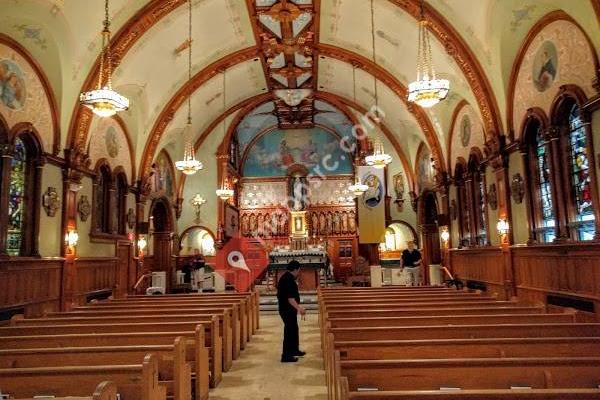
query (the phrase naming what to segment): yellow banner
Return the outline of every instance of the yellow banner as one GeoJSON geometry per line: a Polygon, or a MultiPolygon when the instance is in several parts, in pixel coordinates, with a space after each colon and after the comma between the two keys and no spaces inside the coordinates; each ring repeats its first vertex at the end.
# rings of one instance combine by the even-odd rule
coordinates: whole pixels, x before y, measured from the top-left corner
{"type": "Polygon", "coordinates": [[[359,243],[380,243],[384,241],[385,231],[385,196],[386,192],[384,176],[384,169],[380,169],[366,166],[358,166],[357,173],[361,182],[369,187],[363,195],[358,197],[358,209],[359,243]]]}

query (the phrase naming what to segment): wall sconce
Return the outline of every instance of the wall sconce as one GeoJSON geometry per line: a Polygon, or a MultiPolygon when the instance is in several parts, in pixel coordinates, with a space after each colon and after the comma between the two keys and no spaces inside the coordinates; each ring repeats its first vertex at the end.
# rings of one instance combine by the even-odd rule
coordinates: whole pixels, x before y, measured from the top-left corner
{"type": "Polygon", "coordinates": [[[507,220],[503,218],[500,218],[497,223],[496,227],[499,234],[501,236],[508,234],[509,230],[509,224],[507,220]]]}
{"type": "Polygon", "coordinates": [[[74,251],[72,250],[77,246],[79,237],[78,232],[75,230],[69,230],[65,235],[65,244],[70,251],[74,251]]]}
{"type": "Polygon", "coordinates": [[[441,232],[440,236],[442,241],[446,246],[448,242],[450,237],[449,231],[447,226],[443,226],[442,228],[441,226],[441,232]]]}
{"type": "Polygon", "coordinates": [[[140,254],[143,254],[145,247],[146,249],[147,243],[146,239],[144,236],[140,236],[137,242],[137,244],[138,250],[140,254]]]}

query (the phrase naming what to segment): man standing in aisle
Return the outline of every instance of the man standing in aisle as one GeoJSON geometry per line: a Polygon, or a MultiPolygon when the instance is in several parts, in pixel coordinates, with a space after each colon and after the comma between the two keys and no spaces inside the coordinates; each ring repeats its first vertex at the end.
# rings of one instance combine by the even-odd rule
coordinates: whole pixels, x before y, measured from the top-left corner
{"type": "Polygon", "coordinates": [[[422,259],[420,251],[416,249],[413,241],[409,241],[407,244],[408,248],[403,251],[402,256],[402,263],[404,270],[407,274],[409,278],[410,286],[416,286],[420,285],[420,270],[422,259]]]}
{"type": "Polygon", "coordinates": [[[284,331],[283,346],[281,362],[297,362],[299,357],[304,356],[305,352],[299,350],[299,329],[298,325],[297,314],[305,315],[306,311],[300,304],[300,299],[298,287],[296,280],[299,273],[300,263],[295,260],[289,262],[286,271],[279,280],[277,288],[277,293],[279,313],[284,323],[284,331]]]}

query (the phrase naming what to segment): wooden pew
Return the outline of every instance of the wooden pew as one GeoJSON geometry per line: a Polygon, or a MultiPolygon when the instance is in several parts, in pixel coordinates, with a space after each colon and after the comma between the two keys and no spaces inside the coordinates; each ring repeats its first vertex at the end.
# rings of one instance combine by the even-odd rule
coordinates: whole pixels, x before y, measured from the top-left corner
{"type": "Polygon", "coordinates": [[[575,322],[575,313],[563,313],[545,314],[506,314],[488,315],[484,314],[476,315],[462,315],[428,316],[390,317],[343,318],[328,318],[328,324],[334,328],[345,327],[358,328],[376,326],[380,327],[441,325],[446,324],[450,325],[501,324],[540,323],[566,323],[575,322]]]}
{"type": "Polygon", "coordinates": [[[244,343],[250,341],[252,336],[254,321],[256,318],[254,315],[253,302],[251,298],[247,296],[242,297],[236,296],[229,296],[213,297],[198,295],[179,295],[182,297],[170,297],[170,295],[158,295],[154,296],[146,296],[139,298],[129,298],[106,301],[95,303],[99,305],[116,304],[120,305],[127,304],[145,305],[146,304],[200,304],[204,305],[211,304],[218,306],[229,305],[237,305],[239,308],[240,321],[242,325],[242,330],[244,343]]]}
{"type": "MultiPolygon", "coordinates": [[[[53,397],[52,400],[117,400],[117,387],[113,382],[105,381],[99,384],[91,396],[81,396],[53,397]]],[[[31,398],[28,399],[20,398],[15,400],[36,400],[31,398]]]]}
{"type": "Polygon", "coordinates": [[[475,315],[484,313],[488,315],[497,314],[532,314],[545,312],[545,307],[541,306],[503,306],[499,307],[452,307],[430,308],[406,308],[402,307],[382,309],[362,309],[362,308],[347,310],[332,309],[331,311],[327,311],[327,318],[342,318],[353,317],[357,318],[378,317],[393,315],[398,317],[405,316],[419,316],[424,315],[433,316],[456,315],[475,315]]]}
{"type": "MultiPolygon", "coordinates": [[[[180,346],[176,351],[177,333],[135,334],[92,334],[0,337],[0,349],[6,349],[0,351],[0,368],[30,367],[34,365],[30,363],[42,362],[49,363],[41,366],[47,366],[53,364],[55,360],[64,364],[65,360],[76,360],[85,357],[90,358],[94,354],[100,357],[112,357],[112,363],[132,363],[126,361],[138,354],[153,353],[160,357],[160,365],[171,360],[175,363],[171,368],[174,374],[187,373],[181,366],[182,357],[191,369],[194,379],[196,398],[203,399],[208,398],[209,387],[217,384],[221,378],[220,372],[213,378],[210,367],[208,350],[204,345],[204,330],[199,326],[196,331],[179,337],[183,347],[183,354],[180,346]],[[110,354],[112,352],[120,352],[116,355],[110,354]],[[63,353],[72,353],[71,357],[63,353]],[[43,353],[44,357],[39,356],[43,353]]],[[[95,365],[98,361],[89,361],[95,365]]]]}
{"type": "Polygon", "coordinates": [[[362,360],[340,361],[336,351],[336,374],[349,378],[350,390],[354,391],[362,387],[374,387],[380,390],[438,390],[442,387],[454,387],[464,389],[506,389],[517,386],[524,386],[534,388],[578,388],[585,389],[598,388],[600,365],[600,358],[596,357],[511,358],[436,359],[390,360],[362,360]]]}
{"type": "MultiPolygon", "coordinates": [[[[201,314],[193,313],[176,315],[172,314],[159,315],[154,313],[146,315],[139,315],[133,311],[113,316],[109,315],[99,316],[93,312],[84,313],[81,317],[75,316],[66,317],[60,314],[56,317],[29,319],[25,319],[20,315],[11,317],[11,326],[43,326],[81,324],[116,324],[139,323],[175,323],[184,322],[201,324],[211,322],[215,314],[201,314]]],[[[231,320],[229,314],[220,313],[216,315],[219,320],[219,333],[222,338],[222,349],[223,371],[226,372],[231,368],[233,355],[237,352],[233,351],[235,337],[234,339],[232,336],[231,320]]]]}
{"type": "Polygon", "coordinates": [[[113,316],[117,317],[138,316],[165,316],[187,314],[193,314],[202,316],[213,315],[219,316],[219,320],[222,332],[229,332],[223,325],[227,325],[226,320],[229,319],[229,323],[231,334],[231,340],[224,336],[223,340],[224,346],[224,352],[227,345],[231,341],[232,356],[223,356],[224,368],[229,369],[231,359],[235,360],[239,357],[241,349],[241,343],[240,322],[238,316],[238,307],[225,308],[206,308],[202,307],[192,308],[183,307],[179,308],[164,308],[160,306],[153,307],[105,309],[101,309],[93,307],[78,311],[62,312],[51,312],[46,314],[46,318],[85,318],[113,316]]]}
{"type": "MultiPolygon", "coordinates": [[[[222,338],[219,334],[219,330],[217,317],[213,316],[211,321],[207,323],[186,322],[182,323],[131,323],[107,325],[103,324],[81,324],[53,325],[50,330],[48,326],[20,326],[0,327],[0,343],[7,341],[8,337],[20,337],[37,336],[41,337],[57,335],[71,335],[75,338],[84,334],[96,334],[96,335],[113,333],[121,335],[130,334],[156,334],[162,332],[172,336],[171,342],[178,336],[196,337],[197,328],[206,329],[206,333],[203,337],[211,362],[209,368],[211,386],[215,387],[222,378],[222,338]]],[[[134,341],[133,336],[129,335],[130,341],[123,345],[132,345],[141,344],[134,341]]],[[[67,343],[62,346],[73,347],[72,343],[67,343]]],[[[47,347],[43,345],[36,347],[47,347]]]]}
{"type": "Polygon", "coordinates": [[[107,302],[97,303],[93,305],[76,307],[72,310],[77,311],[102,310],[128,310],[133,308],[140,309],[175,308],[179,309],[190,308],[221,308],[226,309],[238,307],[239,328],[233,325],[239,334],[240,338],[240,348],[244,349],[249,337],[248,330],[248,315],[243,305],[236,301],[229,300],[213,301],[207,302],[203,300],[201,301],[177,301],[137,302],[126,303],[116,302],[107,302]]]}
{"type": "Polygon", "coordinates": [[[517,389],[496,389],[462,390],[458,391],[454,390],[442,391],[438,390],[428,391],[419,391],[415,390],[407,391],[386,391],[362,392],[350,391],[349,383],[346,377],[342,377],[340,381],[341,389],[341,400],[451,400],[600,400],[600,389],[525,389],[521,390],[517,389]]]}
{"type": "MultiPolygon", "coordinates": [[[[78,366],[109,365],[131,365],[142,361],[148,352],[154,354],[159,358],[159,379],[167,388],[167,395],[175,400],[191,400],[192,395],[191,374],[191,364],[187,360],[188,347],[186,341],[182,336],[175,339],[173,346],[136,346],[49,348],[20,349],[0,350],[0,368],[4,369],[13,368],[24,368],[78,366]]],[[[206,399],[208,392],[208,385],[206,385],[206,399]]]]}
{"type": "Polygon", "coordinates": [[[138,399],[143,400],[166,400],[166,388],[159,384],[158,358],[154,355],[148,353],[140,364],[67,367],[49,367],[0,369],[0,387],[4,393],[8,393],[15,397],[32,397],[42,395],[67,396],[85,396],[94,391],[99,382],[108,379],[116,384],[122,400],[138,399]]]}
{"type": "MultiPolygon", "coordinates": [[[[193,294],[195,293],[187,294],[170,294],[159,296],[162,297],[167,297],[176,299],[179,298],[199,296],[203,296],[209,298],[217,298],[231,296],[236,297],[249,297],[251,300],[251,309],[254,316],[254,320],[252,326],[252,335],[259,329],[260,325],[260,293],[256,290],[250,292],[234,293],[228,293],[230,292],[222,293],[210,293],[193,294]]],[[[137,299],[141,298],[152,297],[147,295],[130,295],[126,297],[132,299],[137,299]]]]}

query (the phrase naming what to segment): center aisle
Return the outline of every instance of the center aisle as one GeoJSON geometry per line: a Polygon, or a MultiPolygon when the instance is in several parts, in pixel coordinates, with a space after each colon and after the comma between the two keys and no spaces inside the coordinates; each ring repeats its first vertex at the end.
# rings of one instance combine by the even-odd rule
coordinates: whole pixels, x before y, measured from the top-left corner
{"type": "Polygon", "coordinates": [[[231,370],[223,375],[223,380],[216,389],[210,391],[210,400],[326,400],[327,392],[321,354],[318,321],[317,314],[306,315],[306,321],[299,320],[301,349],[307,352],[307,356],[301,358],[299,362],[286,364],[280,363],[282,332],[283,325],[278,315],[261,315],[260,328],[252,338],[246,349],[241,353],[241,357],[233,363],[231,370]]]}

